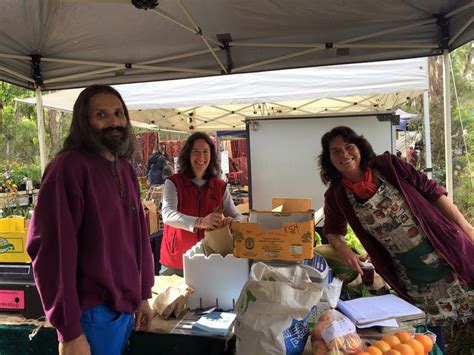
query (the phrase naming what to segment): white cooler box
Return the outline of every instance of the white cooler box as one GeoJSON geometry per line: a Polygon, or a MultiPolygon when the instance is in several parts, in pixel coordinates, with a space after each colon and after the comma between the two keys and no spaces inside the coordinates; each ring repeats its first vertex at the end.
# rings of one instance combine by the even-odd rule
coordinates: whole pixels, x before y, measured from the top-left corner
{"type": "Polygon", "coordinates": [[[190,309],[214,307],[215,306],[226,311],[233,310],[241,291],[249,276],[249,260],[237,258],[230,254],[224,257],[219,254],[204,255],[200,241],[183,255],[184,277],[186,284],[193,288],[194,292],[188,297],[187,304],[190,309]]]}

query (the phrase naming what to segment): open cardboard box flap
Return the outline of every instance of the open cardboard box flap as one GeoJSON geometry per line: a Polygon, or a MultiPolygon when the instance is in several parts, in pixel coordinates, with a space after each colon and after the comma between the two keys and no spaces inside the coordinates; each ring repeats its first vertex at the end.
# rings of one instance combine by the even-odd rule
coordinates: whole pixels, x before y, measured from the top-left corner
{"type": "Polygon", "coordinates": [[[272,212],[278,212],[287,213],[296,212],[307,211],[312,209],[312,198],[294,198],[274,197],[272,200],[272,212]]]}

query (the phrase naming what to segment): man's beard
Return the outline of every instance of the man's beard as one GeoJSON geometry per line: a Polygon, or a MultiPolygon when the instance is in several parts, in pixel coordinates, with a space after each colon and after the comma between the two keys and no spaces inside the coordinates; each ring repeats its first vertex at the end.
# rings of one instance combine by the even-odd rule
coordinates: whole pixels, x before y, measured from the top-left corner
{"type": "Polygon", "coordinates": [[[115,126],[111,127],[104,128],[99,131],[95,130],[95,136],[99,143],[107,149],[113,154],[119,154],[125,152],[128,146],[128,127],[115,126]],[[112,135],[112,133],[115,133],[120,131],[121,135],[112,135]]]}

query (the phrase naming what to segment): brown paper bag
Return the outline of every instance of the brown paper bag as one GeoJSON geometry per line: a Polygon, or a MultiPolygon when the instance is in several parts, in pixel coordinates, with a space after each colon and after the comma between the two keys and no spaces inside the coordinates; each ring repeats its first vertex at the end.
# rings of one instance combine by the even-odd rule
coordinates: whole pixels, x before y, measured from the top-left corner
{"type": "Polygon", "coordinates": [[[210,253],[216,253],[225,256],[233,253],[233,243],[232,234],[229,225],[227,225],[218,229],[206,231],[205,232],[204,242],[206,250],[210,251],[210,253]]]}
{"type": "Polygon", "coordinates": [[[161,318],[166,319],[173,315],[178,318],[184,310],[187,298],[194,290],[183,282],[177,283],[179,284],[169,286],[154,299],[152,306],[153,310],[155,310],[161,318]]]}
{"type": "Polygon", "coordinates": [[[159,216],[157,210],[156,204],[152,201],[148,201],[144,200],[145,201],[142,201],[146,221],[148,228],[149,234],[151,235],[159,231],[159,216]]]}

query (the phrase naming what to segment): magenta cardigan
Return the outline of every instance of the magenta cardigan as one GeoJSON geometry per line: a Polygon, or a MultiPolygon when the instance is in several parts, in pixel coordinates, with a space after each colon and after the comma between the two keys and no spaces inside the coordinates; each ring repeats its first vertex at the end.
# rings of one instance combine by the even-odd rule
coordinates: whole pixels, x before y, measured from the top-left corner
{"type": "MultiPolygon", "coordinates": [[[[433,203],[442,195],[447,195],[445,188],[418,171],[410,164],[389,153],[385,153],[376,157],[373,168],[380,172],[383,177],[403,194],[415,218],[435,249],[447,262],[463,281],[470,285],[474,285],[474,244],[466,234],[452,221],[443,215],[433,203]]],[[[331,184],[325,194],[324,214],[325,212],[324,234],[335,234],[346,235],[348,222],[370,256],[377,271],[385,280],[394,289],[403,297],[410,299],[398,280],[391,257],[384,247],[372,236],[366,231],[358,219],[341,183],[338,181],[331,184]]]]}

